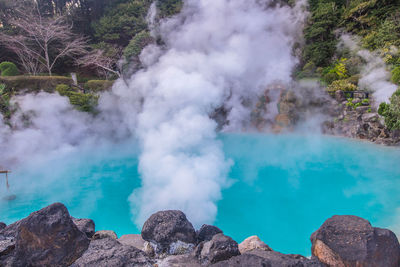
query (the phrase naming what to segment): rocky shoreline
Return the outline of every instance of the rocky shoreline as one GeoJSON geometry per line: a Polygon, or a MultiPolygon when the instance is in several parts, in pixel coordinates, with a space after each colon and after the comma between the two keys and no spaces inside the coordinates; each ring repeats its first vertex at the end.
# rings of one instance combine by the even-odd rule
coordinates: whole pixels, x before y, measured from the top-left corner
{"type": "Polygon", "coordinates": [[[346,98],[345,93],[341,91],[337,91],[335,94],[335,98],[329,115],[334,118],[332,120],[326,121],[323,127],[323,133],[332,135],[365,140],[378,144],[381,144],[389,146],[400,146],[400,130],[390,130],[385,126],[384,119],[378,114],[374,108],[371,108],[371,100],[362,96],[356,97],[350,101],[346,98]]]}
{"type": "Polygon", "coordinates": [[[249,237],[239,244],[228,236],[224,235],[222,230],[214,226],[204,224],[197,232],[181,211],[161,211],[154,214],[144,223],[141,235],[126,235],[119,237],[112,231],[95,231],[95,223],[89,219],[78,219],[71,217],[66,207],[60,203],[56,203],[31,214],[26,218],[7,226],[0,222],[0,266],[71,266],[75,267],[88,266],[128,266],[159,267],[174,266],[197,267],[206,266],[223,267],[248,266],[317,267],[321,266],[358,267],[370,266],[381,267],[400,266],[400,247],[397,237],[389,230],[372,227],[368,221],[356,216],[334,216],[326,221],[310,238],[312,245],[310,259],[300,255],[283,254],[273,250],[256,236],[249,237]]]}

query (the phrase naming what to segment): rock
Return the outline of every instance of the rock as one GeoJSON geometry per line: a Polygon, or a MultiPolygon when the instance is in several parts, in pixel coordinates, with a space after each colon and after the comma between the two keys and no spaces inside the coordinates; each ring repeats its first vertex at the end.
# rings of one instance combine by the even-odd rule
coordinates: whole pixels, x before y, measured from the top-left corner
{"type": "Polygon", "coordinates": [[[239,250],[241,254],[255,249],[259,249],[268,251],[272,251],[272,249],[267,245],[263,242],[262,242],[258,236],[251,236],[243,241],[243,242],[239,244],[239,250]]]}
{"type": "Polygon", "coordinates": [[[89,245],[89,240],[84,233],[81,232],[73,222],[66,207],[60,203],[55,203],[39,211],[33,213],[18,223],[15,251],[14,266],[68,266],[82,255],[89,245]]]}
{"type": "Polygon", "coordinates": [[[5,223],[1,222],[0,223],[0,230],[1,230],[7,227],[7,225],[5,223]]]}
{"type": "Polygon", "coordinates": [[[378,122],[379,120],[379,115],[376,113],[366,113],[362,115],[362,121],[367,122],[378,122]]]}
{"type": "Polygon", "coordinates": [[[179,254],[188,252],[193,249],[196,242],[196,233],[191,223],[187,219],[184,213],[180,211],[168,210],[170,211],[162,211],[154,214],[144,223],[141,234],[143,239],[151,243],[155,250],[156,254],[179,254]]]}
{"type": "Polygon", "coordinates": [[[217,262],[226,260],[234,256],[240,255],[240,254],[237,242],[231,238],[220,233],[221,234],[214,235],[210,241],[200,243],[194,252],[194,253],[202,264],[216,263],[217,262]]]}
{"type": "Polygon", "coordinates": [[[145,245],[146,241],[142,239],[141,235],[135,234],[127,234],[129,235],[124,235],[119,238],[118,240],[121,244],[126,245],[132,246],[143,251],[145,250],[145,245]]]}
{"type": "Polygon", "coordinates": [[[285,114],[278,114],[275,118],[275,122],[279,125],[277,126],[283,127],[285,128],[290,126],[291,122],[289,115],[285,114]]]}
{"type": "Polygon", "coordinates": [[[15,248],[15,240],[14,240],[10,238],[5,238],[1,240],[0,241],[0,257],[3,256],[5,256],[11,253],[15,248]]]}
{"type": "Polygon", "coordinates": [[[361,99],[356,97],[356,99],[355,97],[352,101],[353,104],[356,104],[361,103],[361,99]]]}
{"type": "Polygon", "coordinates": [[[87,237],[90,238],[94,235],[95,231],[95,224],[93,220],[89,219],[80,219],[72,218],[72,219],[74,223],[78,228],[81,231],[86,234],[87,237]]]}
{"type": "Polygon", "coordinates": [[[132,246],[124,245],[120,243],[115,239],[111,238],[101,238],[103,239],[91,240],[89,247],[85,253],[70,266],[73,267],[82,267],[91,266],[95,267],[124,266],[147,267],[153,267],[153,262],[146,256],[144,252],[132,246]]]}
{"type": "Polygon", "coordinates": [[[373,228],[369,222],[359,217],[353,216],[334,216],[329,219],[315,232],[311,235],[312,249],[312,254],[318,258],[322,262],[330,266],[346,267],[383,266],[388,267],[400,266],[400,245],[394,233],[385,229],[373,228]]]}
{"type": "Polygon", "coordinates": [[[198,261],[196,257],[195,257],[191,254],[187,254],[185,255],[177,255],[169,256],[166,258],[157,262],[157,266],[160,267],[200,267],[202,266],[198,261]]]}
{"type": "Polygon", "coordinates": [[[257,267],[275,267],[265,259],[261,257],[255,255],[247,254],[243,254],[245,255],[236,256],[229,259],[230,260],[221,261],[215,264],[210,265],[210,267],[242,267],[246,266],[257,267]]]}
{"type": "Polygon", "coordinates": [[[358,106],[360,107],[356,107],[356,109],[357,113],[361,114],[368,113],[368,110],[371,109],[367,106],[358,106]]]}
{"type": "Polygon", "coordinates": [[[338,89],[335,93],[335,99],[339,102],[341,102],[346,101],[346,97],[343,91],[339,90],[338,89]]]}
{"type": "Polygon", "coordinates": [[[93,240],[95,240],[107,238],[116,239],[118,238],[115,232],[110,230],[103,230],[95,232],[93,236],[92,237],[93,240]]]}
{"type": "Polygon", "coordinates": [[[7,226],[1,230],[0,231],[0,236],[11,238],[16,238],[17,234],[17,232],[19,225],[20,225],[22,220],[21,220],[7,226]]]}
{"type": "Polygon", "coordinates": [[[255,255],[264,259],[272,266],[277,267],[325,267],[325,265],[316,259],[309,259],[303,256],[299,255],[288,255],[284,254],[274,251],[270,251],[259,249],[255,249],[242,254],[244,255],[248,254],[251,255],[255,255]]]}
{"type": "Polygon", "coordinates": [[[215,226],[207,225],[204,224],[197,232],[197,242],[199,243],[203,241],[210,241],[214,235],[221,233],[223,233],[222,230],[215,226]]]}

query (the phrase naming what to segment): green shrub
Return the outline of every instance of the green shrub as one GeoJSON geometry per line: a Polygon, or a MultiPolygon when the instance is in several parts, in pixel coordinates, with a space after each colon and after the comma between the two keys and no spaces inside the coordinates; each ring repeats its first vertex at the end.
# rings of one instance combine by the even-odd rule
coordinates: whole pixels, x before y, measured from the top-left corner
{"type": "Polygon", "coordinates": [[[378,110],[378,114],[382,116],[384,116],[385,115],[389,105],[386,103],[384,102],[380,104],[378,110]]]}
{"type": "Polygon", "coordinates": [[[99,97],[93,94],[87,94],[79,92],[74,91],[69,85],[64,84],[61,84],[57,85],[56,90],[61,96],[65,96],[69,98],[70,103],[78,110],[84,112],[94,112],[96,107],[98,104],[98,99],[99,97]]]}
{"type": "Polygon", "coordinates": [[[98,104],[98,96],[91,94],[86,94],[78,92],[69,92],[68,95],[71,104],[76,107],[77,110],[84,112],[91,112],[91,113],[95,112],[96,107],[98,104]]]}
{"type": "Polygon", "coordinates": [[[4,93],[6,86],[5,84],[0,84],[0,95],[2,95],[4,93]]]}
{"type": "Polygon", "coordinates": [[[157,7],[160,13],[160,17],[164,18],[167,17],[172,16],[180,12],[183,6],[183,1],[181,0],[157,0],[157,7]]]}
{"type": "Polygon", "coordinates": [[[337,80],[333,82],[332,83],[332,84],[328,86],[326,90],[330,93],[332,94],[339,90],[345,91],[353,91],[357,90],[357,86],[351,83],[347,80],[337,80]]]}
{"type": "Polygon", "coordinates": [[[1,76],[5,77],[6,76],[15,76],[19,75],[19,72],[17,67],[14,63],[5,61],[5,62],[0,63],[0,68],[1,76]]]}
{"type": "Polygon", "coordinates": [[[370,101],[369,99],[363,99],[361,103],[367,105],[371,102],[370,101]]]}
{"type": "Polygon", "coordinates": [[[12,77],[0,77],[0,83],[4,83],[9,88],[11,88],[16,91],[20,91],[23,90],[29,92],[37,92],[41,91],[50,92],[50,93],[54,92],[57,85],[62,84],[72,85],[73,83],[72,79],[68,77],[60,76],[16,76],[12,77]]]}
{"type": "Polygon", "coordinates": [[[134,36],[127,46],[124,50],[123,54],[126,60],[139,56],[144,47],[153,42],[155,41],[148,31],[142,31],[134,36]]]}
{"type": "Polygon", "coordinates": [[[329,85],[333,83],[334,81],[339,80],[339,78],[337,74],[333,72],[328,72],[324,74],[323,73],[322,80],[328,85],[329,85]]]}
{"type": "Polygon", "coordinates": [[[359,81],[361,76],[358,74],[359,75],[354,75],[350,77],[347,79],[346,80],[351,83],[355,85],[357,85],[359,81]]]}
{"type": "Polygon", "coordinates": [[[396,67],[392,72],[392,79],[393,83],[400,85],[400,66],[398,67],[396,67]]]}
{"type": "Polygon", "coordinates": [[[11,100],[11,94],[12,92],[7,88],[5,84],[0,84],[0,112],[3,116],[3,117],[6,121],[10,119],[12,114],[15,110],[11,107],[10,98],[11,100]]]}
{"type": "Polygon", "coordinates": [[[72,91],[69,85],[64,84],[60,84],[58,85],[57,85],[55,90],[62,96],[68,96],[68,94],[72,91]]]}
{"type": "Polygon", "coordinates": [[[400,89],[393,94],[393,95],[390,99],[390,104],[385,103],[381,103],[378,110],[378,113],[385,118],[385,124],[389,130],[399,130],[400,128],[400,89]]]}
{"type": "Polygon", "coordinates": [[[98,92],[108,90],[113,86],[114,82],[115,81],[101,80],[91,80],[87,82],[86,81],[84,88],[92,92],[98,92]]]}
{"type": "Polygon", "coordinates": [[[316,68],[315,64],[311,61],[309,62],[307,62],[304,66],[302,72],[302,76],[305,77],[313,77],[315,74],[316,68]]]}

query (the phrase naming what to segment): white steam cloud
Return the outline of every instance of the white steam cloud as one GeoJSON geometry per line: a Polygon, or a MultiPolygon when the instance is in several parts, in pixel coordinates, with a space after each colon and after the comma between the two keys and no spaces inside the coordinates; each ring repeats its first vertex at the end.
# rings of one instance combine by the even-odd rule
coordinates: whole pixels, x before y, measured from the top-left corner
{"type": "MultiPolygon", "coordinates": [[[[181,14],[158,25],[157,32],[166,44],[162,47],[151,45],[144,49],[140,57],[144,67],[126,82],[121,80],[116,83],[112,91],[101,96],[99,105],[101,113],[95,118],[73,110],[64,97],[42,93],[35,96],[22,96],[15,99],[22,107],[11,128],[0,123],[0,147],[4,152],[0,164],[9,165],[16,159],[20,162],[36,157],[44,160],[52,155],[78,149],[82,144],[89,145],[132,137],[138,139],[140,146],[139,171],[142,178],[142,187],[133,192],[130,198],[134,220],[140,226],[152,212],[165,209],[179,209],[184,211],[196,226],[205,223],[212,223],[217,213],[216,203],[221,197],[221,190],[229,184],[228,173],[231,163],[224,155],[221,144],[217,139],[217,123],[209,116],[215,109],[224,106],[229,112],[227,130],[239,130],[249,122],[250,111],[248,103],[256,100],[270,83],[291,83],[291,73],[298,60],[293,55],[293,46],[301,34],[303,22],[306,16],[304,6],[305,1],[299,1],[294,8],[277,5],[273,0],[186,0],[181,14]],[[20,123],[22,114],[30,113],[32,124],[26,127],[20,123]]],[[[148,19],[155,20],[152,13],[148,19]]]]}
{"type": "Polygon", "coordinates": [[[358,84],[361,89],[368,90],[372,91],[376,106],[383,102],[389,102],[389,99],[397,89],[396,85],[390,82],[390,78],[391,76],[384,61],[377,53],[371,52],[365,49],[360,49],[356,38],[347,34],[341,35],[341,43],[359,56],[366,62],[361,71],[361,77],[358,84]]]}

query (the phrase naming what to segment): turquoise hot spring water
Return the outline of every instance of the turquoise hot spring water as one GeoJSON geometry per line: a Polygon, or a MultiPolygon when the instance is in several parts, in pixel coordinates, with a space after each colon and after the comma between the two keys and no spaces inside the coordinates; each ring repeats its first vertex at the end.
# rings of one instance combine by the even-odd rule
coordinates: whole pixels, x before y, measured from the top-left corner
{"type": "MultiPolygon", "coordinates": [[[[233,161],[230,176],[232,183],[230,187],[223,189],[222,198],[218,203],[218,214],[214,223],[239,242],[250,235],[257,235],[275,250],[285,253],[311,254],[309,236],[328,218],[336,214],[340,215],[349,214],[361,216],[371,221],[373,225],[380,227],[388,227],[400,235],[400,149],[379,146],[364,142],[324,136],[235,134],[219,135],[226,157],[233,161]]],[[[78,150],[74,150],[21,164],[9,177],[11,187],[9,192],[6,191],[4,178],[0,175],[0,192],[2,199],[9,194],[14,194],[18,197],[12,201],[0,200],[0,220],[9,224],[28,215],[32,212],[56,201],[63,202],[68,208],[72,216],[95,219],[97,230],[106,229],[113,230],[119,235],[141,232],[132,221],[133,216],[128,200],[129,195],[141,184],[138,168],[137,145],[130,143],[119,144],[82,147],[78,150]]]]}

